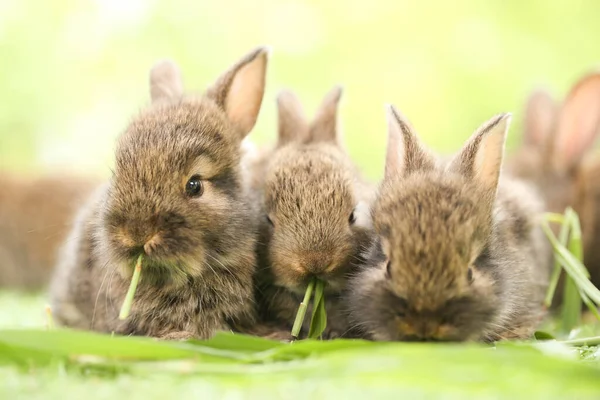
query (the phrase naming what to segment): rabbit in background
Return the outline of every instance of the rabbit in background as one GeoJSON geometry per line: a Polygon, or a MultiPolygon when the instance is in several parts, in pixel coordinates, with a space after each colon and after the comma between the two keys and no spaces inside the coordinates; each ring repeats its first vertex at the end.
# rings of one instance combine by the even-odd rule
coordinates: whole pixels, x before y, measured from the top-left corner
{"type": "Polygon", "coordinates": [[[71,229],[77,209],[85,202],[100,181],[96,176],[87,177],[71,175],[65,171],[57,171],[37,176],[4,172],[0,176],[0,249],[0,288],[33,291],[44,289],[49,283],[58,254],[59,247],[71,229]]]}
{"type": "Polygon", "coordinates": [[[584,252],[584,263],[589,271],[593,284],[600,287],[600,178],[600,158],[594,151],[594,145],[600,133],[600,72],[593,72],[582,77],[571,89],[562,103],[555,101],[546,91],[536,90],[528,99],[525,111],[525,120],[522,144],[507,166],[507,172],[515,176],[530,182],[537,187],[547,204],[547,211],[562,213],[570,205],[579,215],[581,221],[584,252]]]}

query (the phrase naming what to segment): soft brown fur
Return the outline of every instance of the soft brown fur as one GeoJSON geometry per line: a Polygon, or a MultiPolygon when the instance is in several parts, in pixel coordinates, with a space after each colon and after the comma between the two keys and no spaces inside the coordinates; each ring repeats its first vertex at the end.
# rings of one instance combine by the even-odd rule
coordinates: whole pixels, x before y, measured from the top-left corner
{"type": "Polygon", "coordinates": [[[59,247],[71,229],[77,208],[87,199],[98,181],[95,177],[71,176],[58,172],[40,176],[4,172],[0,177],[0,248],[0,287],[24,290],[41,290],[49,283],[56,260],[59,247]]]}
{"type": "Polygon", "coordinates": [[[505,338],[521,338],[530,336],[543,315],[542,303],[550,266],[546,243],[535,219],[543,206],[528,186],[499,178],[505,137],[510,118],[506,114],[495,117],[479,129],[456,156],[447,162],[436,159],[419,141],[410,124],[391,107],[389,117],[390,129],[386,173],[373,208],[373,223],[378,239],[369,254],[367,263],[369,267],[353,280],[348,301],[351,305],[353,322],[369,337],[376,340],[495,340],[505,338]]]}
{"type": "Polygon", "coordinates": [[[600,72],[587,74],[575,84],[562,104],[558,104],[544,91],[538,90],[531,95],[527,104],[525,118],[524,141],[519,150],[508,164],[508,171],[516,176],[534,183],[540,190],[546,202],[548,211],[563,213],[569,205],[579,213],[583,232],[584,250],[584,262],[590,273],[592,282],[600,287],[600,186],[597,173],[600,168],[600,159],[591,151],[600,131],[600,72]]]}
{"type": "Polygon", "coordinates": [[[247,328],[254,319],[254,308],[252,279],[255,269],[255,217],[250,211],[249,198],[243,189],[240,167],[240,142],[255,124],[263,97],[267,56],[266,49],[258,49],[244,58],[227,72],[202,96],[183,96],[178,68],[171,62],[160,62],[151,70],[151,90],[153,105],[136,117],[118,141],[114,174],[111,180],[97,192],[94,199],[81,211],[77,224],[66,244],[52,287],[52,304],[56,318],[61,323],[75,328],[177,339],[189,337],[208,338],[217,330],[247,328]],[[130,315],[125,321],[117,320],[118,313],[129,284],[135,261],[139,254],[144,254],[141,278],[130,315]],[[194,175],[200,175],[204,190],[200,197],[190,197],[185,193],[186,182],[194,175]]]}
{"type": "MultiPolygon", "coordinates": [[[[278,98],[279,120],[279,139],[275,149],[263,155],[255,172],[254,189],[261,207],[257,295],[261,308],[263,319],[290,330],[309,280],[315,275],[326,281],[326,307],[328,315],[328,325],[324,337],[330,338],[349,334],[347,318],[340,297],[349,275],[354,273],[370,240],[368,206],[373,190],[361,180],[359,172],[342,147],[337,120],[337,111],[342,89],[336,87],[326,97],[312,122],[307,122],[297,98],[290,92],[283,92],[278,98]]],[[[302,334],[307,335],[310,318],[306,318],[302,334]]]]}

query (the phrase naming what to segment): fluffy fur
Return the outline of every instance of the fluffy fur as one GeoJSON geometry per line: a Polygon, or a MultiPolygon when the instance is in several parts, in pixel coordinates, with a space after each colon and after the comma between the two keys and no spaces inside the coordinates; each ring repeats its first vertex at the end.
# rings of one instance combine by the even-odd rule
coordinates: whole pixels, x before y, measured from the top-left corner
{"type": "Polygon", "coordinates": [[[257,49],[230,69],[202,96],[183,96],[179,69],[170,61],[159,62],[151,71],[151,92],[153,104],[133,120],[118,140],[114,173],[111,180],[97,191],[92,201],[81,211],[76,226],[66,244],[52,285],[52,304],[57,321],[67,326],[101,331],[179,339],[188,337],[209,338],[217,329],[241,329],[252,324],[254,317],[252,279],[255,268],[256,229],[247,194],[243,189],[240,167],[240,143],[255,123],[263,97],[267,57],[266,49],[257,49]],[[117,317],[131,277],[135,260],[140,254],[144,255],[141,278],[129,318],[121,322],[117,317]],[[193,197],[186,193],[186,183],[194,176],[199,176],[203,187],[201,195],[193,197]]]}
{"type": "MultiPolygon", "coordinates": [[[[312,122],[307,122],[297,98],[290,92],[282,92],[278,98],[279,122],[279,139],[275,149],[263,155],[260,167],[256,168],[254,187],[260,209],[259,268],[257,282],[257,294],[263,319],[290,331],[308,282],[315,276],[326,281],[326,305],[328,316],[328,326],[324,336],[330,338],[349,334],[347,316],[340,297],[349,275],[355,272],[361,260],[361,255],[370,241],[368,206],[372,192],[371,188],[361,180],[360,175],[341,144],[337,120],[337,111],[342,89],[336,87],[326,97],[312,122]]],[[[302,336],[308,332],[310,318],[306,318],[302,336]]]]}
{"type": "Polygon", "coordinates": [[[535,221],[535,215],[542,210],[542,204],[528,186],[499,178],[505,138],[510,118],[507,114],[495,117],[479,129],[456,156],[447,161],[437,159],[421,144],[409,123],[394,108],[389,109],[390,128],[386,172],[373,208],[373,223],[378,239],[368,254],[368,267],[353,280],[348,301],[351,305],[353,322],[369,337],[376,340],[491,340],[529,337],[543,314],[542,303],[550,265],[545,239],[535,221]]]}

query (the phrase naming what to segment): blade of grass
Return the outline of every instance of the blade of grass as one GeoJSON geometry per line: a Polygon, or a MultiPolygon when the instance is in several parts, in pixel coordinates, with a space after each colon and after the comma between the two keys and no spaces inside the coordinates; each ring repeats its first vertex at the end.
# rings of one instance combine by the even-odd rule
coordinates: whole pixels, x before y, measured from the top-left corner
{"type": "MultiPolygon", "coordinates": [[[[561,320],[562,328],[565,332],[569,332],[574,328],[580,324],[581,320],[582,304],[582,300],[579,289],[573,279],[569,275],[565,281],[564,294],[561,315],[561,320]]],[[[579,219],[573,209],[568,208],[565,213],[565,222],[563,226],[569,226],[569,233],[568,250],[578,261],[582,262],[583,256],[581,240],[581,229],[579,219]]]]}
{"type": "Polygon", "coordinates": [[[313,306],[313,310],[309,332],[308,337],[310,339],[315,339],[320,337],[324,331],[327,325],[327,318],[325,304],[324,294],[324,290],[325,282],[321,280],[317,279],[315,287],[313,306]]]}
{"type": "Polygon", "coordinates": [[[314,279],[309,282],[306,290],[304,298],[299,307],[292,329],[291,334],[294,339],[297,339],[300,333],[305,317],[308,303],[312,295],[313,289],[315,285],[315,281],[314,279]]]}
{"type": "Polygon", "coordinates": [[[573,256],[565,247],[560,244],[548,225],[544,220],[541,225],[555,252],[555,256],[563,266],[566,272],[572,277],[579,288],[596,304],[600,304],[600,291],[590,282],[585,273],[586,270],[582,263],[573,256]]]}
{"type": "Polygon", "coordinates": [[[595,336],[597,337],[593,337],[574,339],[570,340],[560,341],[560,343],[573,346],[596,346],[600,345],[600,336],[595,336]]]}
{"type": "Polygon", "coordinates": [[[45,306],[45,311],[47,323],[47,328],[48,330],[52,330],[54,327],[53,317],[51,307],[48,305],[45,306]]]}
{"type": "Polygon", "coordinates": [[[584,303],[588,308],[593,315],[599,320],[600,320],[600,313],[597,306],[593,303],[585,293],[581,292],[580,291],[580,295],[584,303]]]}
{"type": "Polygon", "coordinates": [[[555,223],[563,224],[565,217],[563,214],[557,213],[551,213],[549,212],[544,214],[544,217],[547,221],[555,223]]]}
{"type": "Polygon", "coordinates": [[[132,303],[139,280],[140,279],[142,262],[142,255],[140,255],[137,261],[129,288],[124,301],[121,308],[119,316],[119,320],[125,320],[129,315],[132,305],[132,303]]]}
{"type": "MultiPolygon", "coordinates": [[[[562,271],[562,267],[560,263],[555,258],[554,267],[551,276],[549,285],[544,303],[547,308],[551,307],[552,302],[560,276],[562,271]]],[[[544,218],[548,221],[552,221],[554,216],[554,222],[558,222],[562,224],[558,239],[561,244],[566,245],[568,240],[569,232],[569,224],[565,223],[563,215],[557,214],[553,214],[547,213],[544,218]]]]}

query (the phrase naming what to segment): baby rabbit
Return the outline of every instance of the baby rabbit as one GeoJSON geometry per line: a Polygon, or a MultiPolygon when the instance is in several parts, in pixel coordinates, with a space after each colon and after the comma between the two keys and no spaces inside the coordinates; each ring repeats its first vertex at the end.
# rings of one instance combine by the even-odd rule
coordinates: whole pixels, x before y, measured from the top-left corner
{"type": "Polygon", "coordinates": [[[267,60],[267,49],[261,48],[250,53],[226,72],[200,97],[184,96],[179,71],[172,62],[159,62],[150,72],[152,106],[133,120],[118,141],[114,174],[111,180],[98,190],[90,204],[80,214],[76,226],[66,244],[51,290],[53,310],[58,321],[67,326],[122,334],[145,335],[170,339],[208,338],[217,330],[238,328],[252,323],[254,317],[253,276],[255,269],[255,253],[256,229],[247,194],[242,189],[240,165],[240,143],[255,124],[263,98],[267,60]],[[144,255],[141,278],[128,319],[120,322],[117,317],[131,278],[135,261],[139,255],[144,255]]]}
{"type": "MultiPolygon", "coordinates": [[[[257,283],[257,299],[261,308],[263,320],[276,324],[285,329],[291,328],[308,283],[315,276],[325,281],[325,301],[328,317],[327,328],[322,337],[331,338],[348,334],[348,323],[340,297],[349,275],[355,272],[362,259],[361,254],[370,242],[368,204],[373,190],[361,180],[359,172],[346,153],[341,143],[337,117],[341,88],[336,86],[325,98],[312,123],[307,121],[297,98],[290,92],[282,92],[278,97],[279,129],[277,146],[262,157],[262,165],[256,168],[254,187],[261,205],[260,234],[258,250],[259,264],[257,283]]],[[[306,318],[301,336],[308,334],[310,318],[306,318]]],[[[307,314],[311,314],[312,304],[307,314]]]]}
{"type": "Polygon", "coordinates": [[[600,71],[585,76],[574,85],[562,105],[556,104],[549,94],[543,91],[536,91],[530,97],[526,108],[524,138],[524,143],[508,165],[508,171],[516,176],[529,181],[538,187],[546,201],[549,211],[562,213],[567,206],[572,206],[579,214],[583,231],[584,249],[584,262],[590,273],[592,281],[596,286],[600,286],[600,186],[597,182],[597,172],[600,168],[600,159],[591,152],[600,131],[600,71]]]}
{"type": "Polygon", "coordinates": [[[3,172],[0,178],[0,240],[0,288],[7,288],[25,290],[40,290],[49,283],[56,260],[59,247],[71,229],[77,208],[87,199],[97,183],[96,177],[70,176],[55,172],[40,176],[25,175],[3,172]]]}
{"type": "Polygon", "coordinates": [[[378,239],[369,253],[367,267],[351,283],[348,299],[353,321],[367,336],[375,340],[491,341],[506,338],[522,338],[530,336],[543,315],[542,303],[550,266],[546,241],[534,219],[543,206],[528,186],[499,178],[505,140],[510,118],[509,114],[498,115],[479,128],[459,153],[447,162],[438,161],[420,142],[412,127],[392,106],[389,112],[389,138],[384,179],[373,207],[373,223],[378,239]]]}

